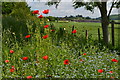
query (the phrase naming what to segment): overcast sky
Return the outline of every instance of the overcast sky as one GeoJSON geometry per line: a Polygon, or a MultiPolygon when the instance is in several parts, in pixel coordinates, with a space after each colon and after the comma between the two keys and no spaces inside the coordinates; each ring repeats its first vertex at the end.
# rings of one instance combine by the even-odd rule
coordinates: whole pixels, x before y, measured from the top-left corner
{"type": "MultiPolygon", "coordinates": [[[[38,10],[42,11],[46,9],[49,9],[50,10],[50,14],[49,12],[48,16],[52,16],[61,17],[73,15],[79,15],[77,14],[84,16],[85,17],[90,16],[88,17],[95,18],[100,17],[100,13],[98,8],[96,8],[94,9],[94,13],[91,12],[87,10],[83,7],[76,9],[74,9],[73,5],[72,7],[72,2],[61,2],[56,10],[55,5],[49,7],[49,6],[44,4],[47,2],[38,2],[34,1],[36,2],[27,2],[30,7],[31,5],[31,10],[38,10]]],[[[118,14],[118,9],[113,9],[111,14],[118,14]]],[[[108,11],[110,7],[110,4],[109,2],[107,9],[108,7],[108,11]]]]}

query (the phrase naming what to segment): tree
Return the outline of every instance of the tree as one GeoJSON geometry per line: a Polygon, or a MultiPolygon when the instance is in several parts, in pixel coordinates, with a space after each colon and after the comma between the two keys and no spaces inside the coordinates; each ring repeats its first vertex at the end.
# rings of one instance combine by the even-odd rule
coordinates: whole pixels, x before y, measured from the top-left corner
{"type": "Polygon", "coordinates": [[[2,5],[2,14],[5,15],[10,14],[12,11],[14,7],[14,3],[12,1],[11,3],[7,2],[3,2],[2,5]]]}
{"type": "Polygon", "coordinates": [[[91,19],[88,15],[86,18],[87,19],[91,19]]]}
{"type": "MultiPolygon", "coordinates": [[[[107,11],[108,0],[97,0],[97,2],[93,0],[94,1],[88,2],[83,1],[85,0],[80,1],[82,0],[73,0],[73,6],[76,10],[76,8],[85,7],[86,9],[91,11],[92,12],[93,12],[95,7],[96,7],[100,10],[101,16],[101,22],[103,35],[103,39],[106,44],[110,43],[109,42],[109,38],[108,34],[109,34],[108,30],[108,26],[110,22],[109,17],[113,8],[119,8],[120,6],[120,1],[118,0],[114,0],[111,2],[111,6],[109,11],[107,11]]],[[[51,2],[53,1],[49,2],[48,1],[48,5],[51,5],[56,4],[57,7],[58,5],[59,4],[61,0],[56,0],[56,2],[51,2]]]]}
{"type": "Polygon", "coordinates": [[[46,17],[51,21],[55,21],[55,17],[51,16],[46,17]]]}
{"type": "Polygon", "coordinates": [[[67,14],[66,16],[63,18],[67,18],[67,14]]]}
{"type": "MultiPolygon", "coordinates": [[[[15,33],[16,40],[18,41],[22,41],[23,37],[28,34],[28,27],[26,23],[28,23],[28,21],[31,21],[33,24],[32,19],[33,21],[32,16],[32,14],[30,10],[30,6],[29,8],[26,2],[3,2],[2,5],[2,23],[3,29],[2,27],[3,32],[7,31],[9,30],[11,34],[7,35],[8,36],[12,35],[14,36],[13,32],[14,33],[15,33]]],[[[12,39],[11,37],[11,41],[14,41],[13,38],[12,39]]],[[[3,39],[3,42],[7,40],[3,39]]]]}
{"type": "Polygon", "coordinates": [[[69,18],[73,18],[75,16],[70,15],[69,18]]]}
{"type": "Polygon", "coordinates": [[[19,19],[28,19],[29,16],[31,16],[30,7],[29,8],[26,2],[3,2],[2,5],[2,12],[3,16],[10,16],[15,17],[19,19]]]}
{"type": "Polygon", "coordinates": [[[76,15],[76,17],[84,17],[81,15],[76,15]]]}

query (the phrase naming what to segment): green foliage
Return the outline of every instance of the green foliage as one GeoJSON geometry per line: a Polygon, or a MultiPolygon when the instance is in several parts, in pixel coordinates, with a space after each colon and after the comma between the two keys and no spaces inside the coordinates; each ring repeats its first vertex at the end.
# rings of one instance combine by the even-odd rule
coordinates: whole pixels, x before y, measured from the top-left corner
{"type": "Polygon", "coordinates": [[[90,17],[86,17],[86,19],[92,19],[90,17]]]}
{"type": "MultiPolygon", "coordinates": [[[[118,23],[120,19],[120,14],[114,14],[114,15],[111,15],[109,17],[110,20],[116,20],[118,23]],[[117,21],[118,20],[118,21],[117,21]]],[[[95,18],[99,20],[101,19],[101,17],[95,18]]]]}
{"type": "MultiPolygon", "coordinates": [[[[23,38],[25,38],[25,36],[29,34],[28,31],[28,25],[26,24],[31,24],[31,22],[33,23],[32,21],[34,20],[30,10],[30,6],[29,8],[26,2],[3,2],[2,6],[3,18],[2,16],[3,29],[2,29],[4,34],[8,35],[6,36],[11,36],[9,35],[13,34],[11,35],[16,37],[11,37],[11,44],[13,41],[14,43],[16,39],[18,42],[22,42],[23,38]],[[9,31],[9,34],[5,33],[8,31],[9,31]]],[[[3,38],[3,42],[6,42],[5,38],[4,40],[3,38]]],[[[34,31],[36,29],[33,29],[33,33],[34,31]]],[[[35,22],[34,25],[35,27],[35,22]]]]}
{"type": "Polygon", "coordinates": [[[27,3],[23,2],[21,2],[17,3],[19,2],[15,3],[14,9],[10,15],[18,19],[25,20],[31,19],[30,18],[31,14],[30,7],[28,7],[27,3]]]}
{"type": "Polygon", "coordinates": [[[112,20],[120,20],[120,14],[116,14],[118,15],[111,15],[110,18],[112,20]]]}
{"type": "Polygon", "coordinates": [[[2,27],[3,31],[3,34],[7,36],[4,38],[3,39],[3,43],[6,42],[7,42],[7,44],[10,44],[14,42],[14,40],[20,41],[19,42],[23,40],[23,39],[28,33],[28,28],[25,22],[21,20],[17,20],[16,18],[12,17],[8,16],[10,17],[3,17],[2,22],[3,26],[2,24],[3,28],[2,27]],[[10,42],[11,41],[12,42],[8,43],[9,41],[6,41],[6,38],[9,36],[11,36],[10,40],[11,38],[10,42]]]}
{"type": "Polygon", "coordinates": [[[120,8],[120,1],[118,0],[118,1],[113,4],[115,4],[115,8],[120,8]]]}
{"type": "Polygon", "coordinates": [[[11,13],[14,8],[14,2],[3,2],[2,5],[2,13],[3,15],[7,15],[11,13]]]}
{"type": "Polygon", "coordinates": [[[98,5],[96,4],[100,2],[79,2],[75,1],[73,3],[73,7],[76,8],[74,9],[79,8],[84,6],[86,9],[91,11],[92,13],[94,9],[94,8],[98,6],[98,5]]]}
{"type": "Polygon", "coordinates": [[[55,7],[57,8],[61,0],[58,0],[54,1],[49,1],[45,4],[47,5],[50,6],[53,5],[57,5],[55,7]]]}

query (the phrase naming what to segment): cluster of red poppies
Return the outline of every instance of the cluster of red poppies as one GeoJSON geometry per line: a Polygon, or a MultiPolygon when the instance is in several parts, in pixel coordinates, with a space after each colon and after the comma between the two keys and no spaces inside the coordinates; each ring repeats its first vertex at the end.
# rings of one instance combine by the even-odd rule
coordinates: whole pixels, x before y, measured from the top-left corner
{"type": "MultiPolygon", "coordinates": [[[[31,13],[35,14],[38,14],[39,16],[37,17],[41,19],[42,17],[43,19],[43,15],[40,15],[40,12],[39,10],[36,10],[31,13]]],[[[50,12],[48,8],[47,10],[43,10],[42,13],[47,14],[50,12]]],[[[48,38],[48,35],[45,35],[41,38],[45,39],[48,38]]],[[[77,30],[74,30],[70,33],[77,33],[77,30]]],[[[30,35],[26,35],[25,38],[30,38],[31,36],[30,35]]],[[[49,26],[50,25],[45,25],[44,28],[48,28],[49,26]]],[[[49,30],[53,32],[56,30],[52,29],[53,30],[49,30]]]]}
{"type": "MultiPolygon", "coordinates": [[[[36,10],[31,13],[36,14],[38,14],[39,16],[37,17],[41,19],[42,17],[43,19],[43,15],[40,15],[40,10],[39,12],[39,10],[36,10]]],[[[50,12],[48,8],[47,10],[42,11],[42,13],[47,14],[50,12]]],[[[45,35],[41,38],[45,39],[48,38],[48,35],[45,35]]],[[[26,35],[25,38],[30,38],[31,36],[30,35],[26,35]]],[[[48,28],[49,26],[50,25],[45,25],[44,28],[48,28]]],[[[56,30],[51,30],[53,32],[56,30]]]]}
{"type": "MultiPolygon", "coordinates": [[[[39,10],[35,10],[31,13],[36,14],[40,14],[39,10]]],[[[49,9],[45,10],[43,10],[42,13],[47,14],[49,13],[49,9]]]]}
{"type": "MultiPolygon", "coordinates": [[[[40,15],[37,17],[39,18],[43,18],[45,16],[41,15],[40,14],[39,10],[36,10],[31,13],[36,14],[40,15]]],[[[49,13],[49,9],[42,11],[42,13],[47,14],[49,13]]]]}
{"type": "MultiPolygon", "coordinates": [[[[98,71],[99,73],[103,73],[104,71],[104,69],[99,69],[98,71]]],[[[118,62],[118,60],[116,59],[111,59],[112,62],[118,62]]],[[[111,74],[114,72],[112,71],[107,72],[111,74]]],[[[111,77],[109,78],[113,78],[115,77],[111,77]]]]}
{"type": "MultiPolygon", "coordinates": [[[[103,69],[99,69],[98,71],[99,73],[103,73],[105,71],[103,69]]],[[[109,71],[108,73],[112,74],[113,72],[114,71],[109,71]]],[[[115,78],[113,76],[109,78],[115,78]]]]}
{"type": "Polygon", "coordinates": [[[10,70],[10,72],[14,72],[15,68],[13,65],[10,70]]]}
{"type": "MultiPolygon", "coordinates": [[[[103,69],[99,69],[98,72],[101,73],[105,71],[103,69]]],[[[109,73],[113,73],[113,71],[109,71],[109,73]]]]}
{"type": "MultiPolygon", "coordinates": [[[[66,65],[70,64],[70,61],[67,59],[63,61],[64,65],[66,65]]],[[[10,72],[14,72],[15,71],[15,67],[13,65],[12,68],[11,67],[10,72]]],[[[47,54],[46,56],[41,57],[45,60],[48,60],[49,58],[47,54]]],[[[103,73],[105,71],[102,69],[98,69],[98,73],[103,73]]],[[[24,60],[28,60],[28,57],[23,57],[20,59],[24,60]]],[[[111,59],[112,62],[118,62],[118,60],[116,59],[111,59]]],[[[10,61],[9,60],[5,60],[5,63],[9,63],[10,61]]],[[[11,55],[13,52],[14,54],[14,50],[10,50],[11,55]]],[[[83,62],[85,60],[81,59],[80,58],[80,62],[83,62]]],[[[32,76],[27,76],[27,78],[32,78],[32,76]]],[[[114,71],[110,71],[108,72],[112,74],[113,72],[114,71]]],[[[85,53],[83,53],[83,55],[88,55],[85,53]]],[[[112,76],[112,78],[113,78],[113,77],[112,76]]]]}

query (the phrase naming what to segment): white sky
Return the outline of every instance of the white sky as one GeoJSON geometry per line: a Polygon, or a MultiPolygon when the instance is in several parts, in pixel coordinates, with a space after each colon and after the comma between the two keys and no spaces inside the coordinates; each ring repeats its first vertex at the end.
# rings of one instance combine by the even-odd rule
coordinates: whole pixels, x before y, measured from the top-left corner
{"type": "MultiPolygon", "coordinates": [[[[90,16],[88,17],[95,18],[100,17],[100,13],[98,8],[96,8],[94,9],[94,13],[91,12],[87,10],[83,7],[76,9],[75,10],[73,6],[72,8],[72,2],[60,2],[60,3],[57,9],[56,10],[55,5],[49,7],[49,6],[44,4],[47,2],[43,2],[39,1],[41,2],[37,1],[33,2],[34,1],[31,1],[27,2],[30,7],[31,5],[31,10],[37,10],[35,9],[42,11],[46,9],[49,9],[50,11],[50,13],[48,15],[50,16],[63,17],[67,15],[67,16],[72,15],[79,15],[77,14],[84,16],[85,17],[90,16]]],[[[111,14],[118,14],[118,9],[114,9],[114,7],[111,14]]],[[[110,7],[110,2],[108,5],[108,11],[110,7]]]]}

